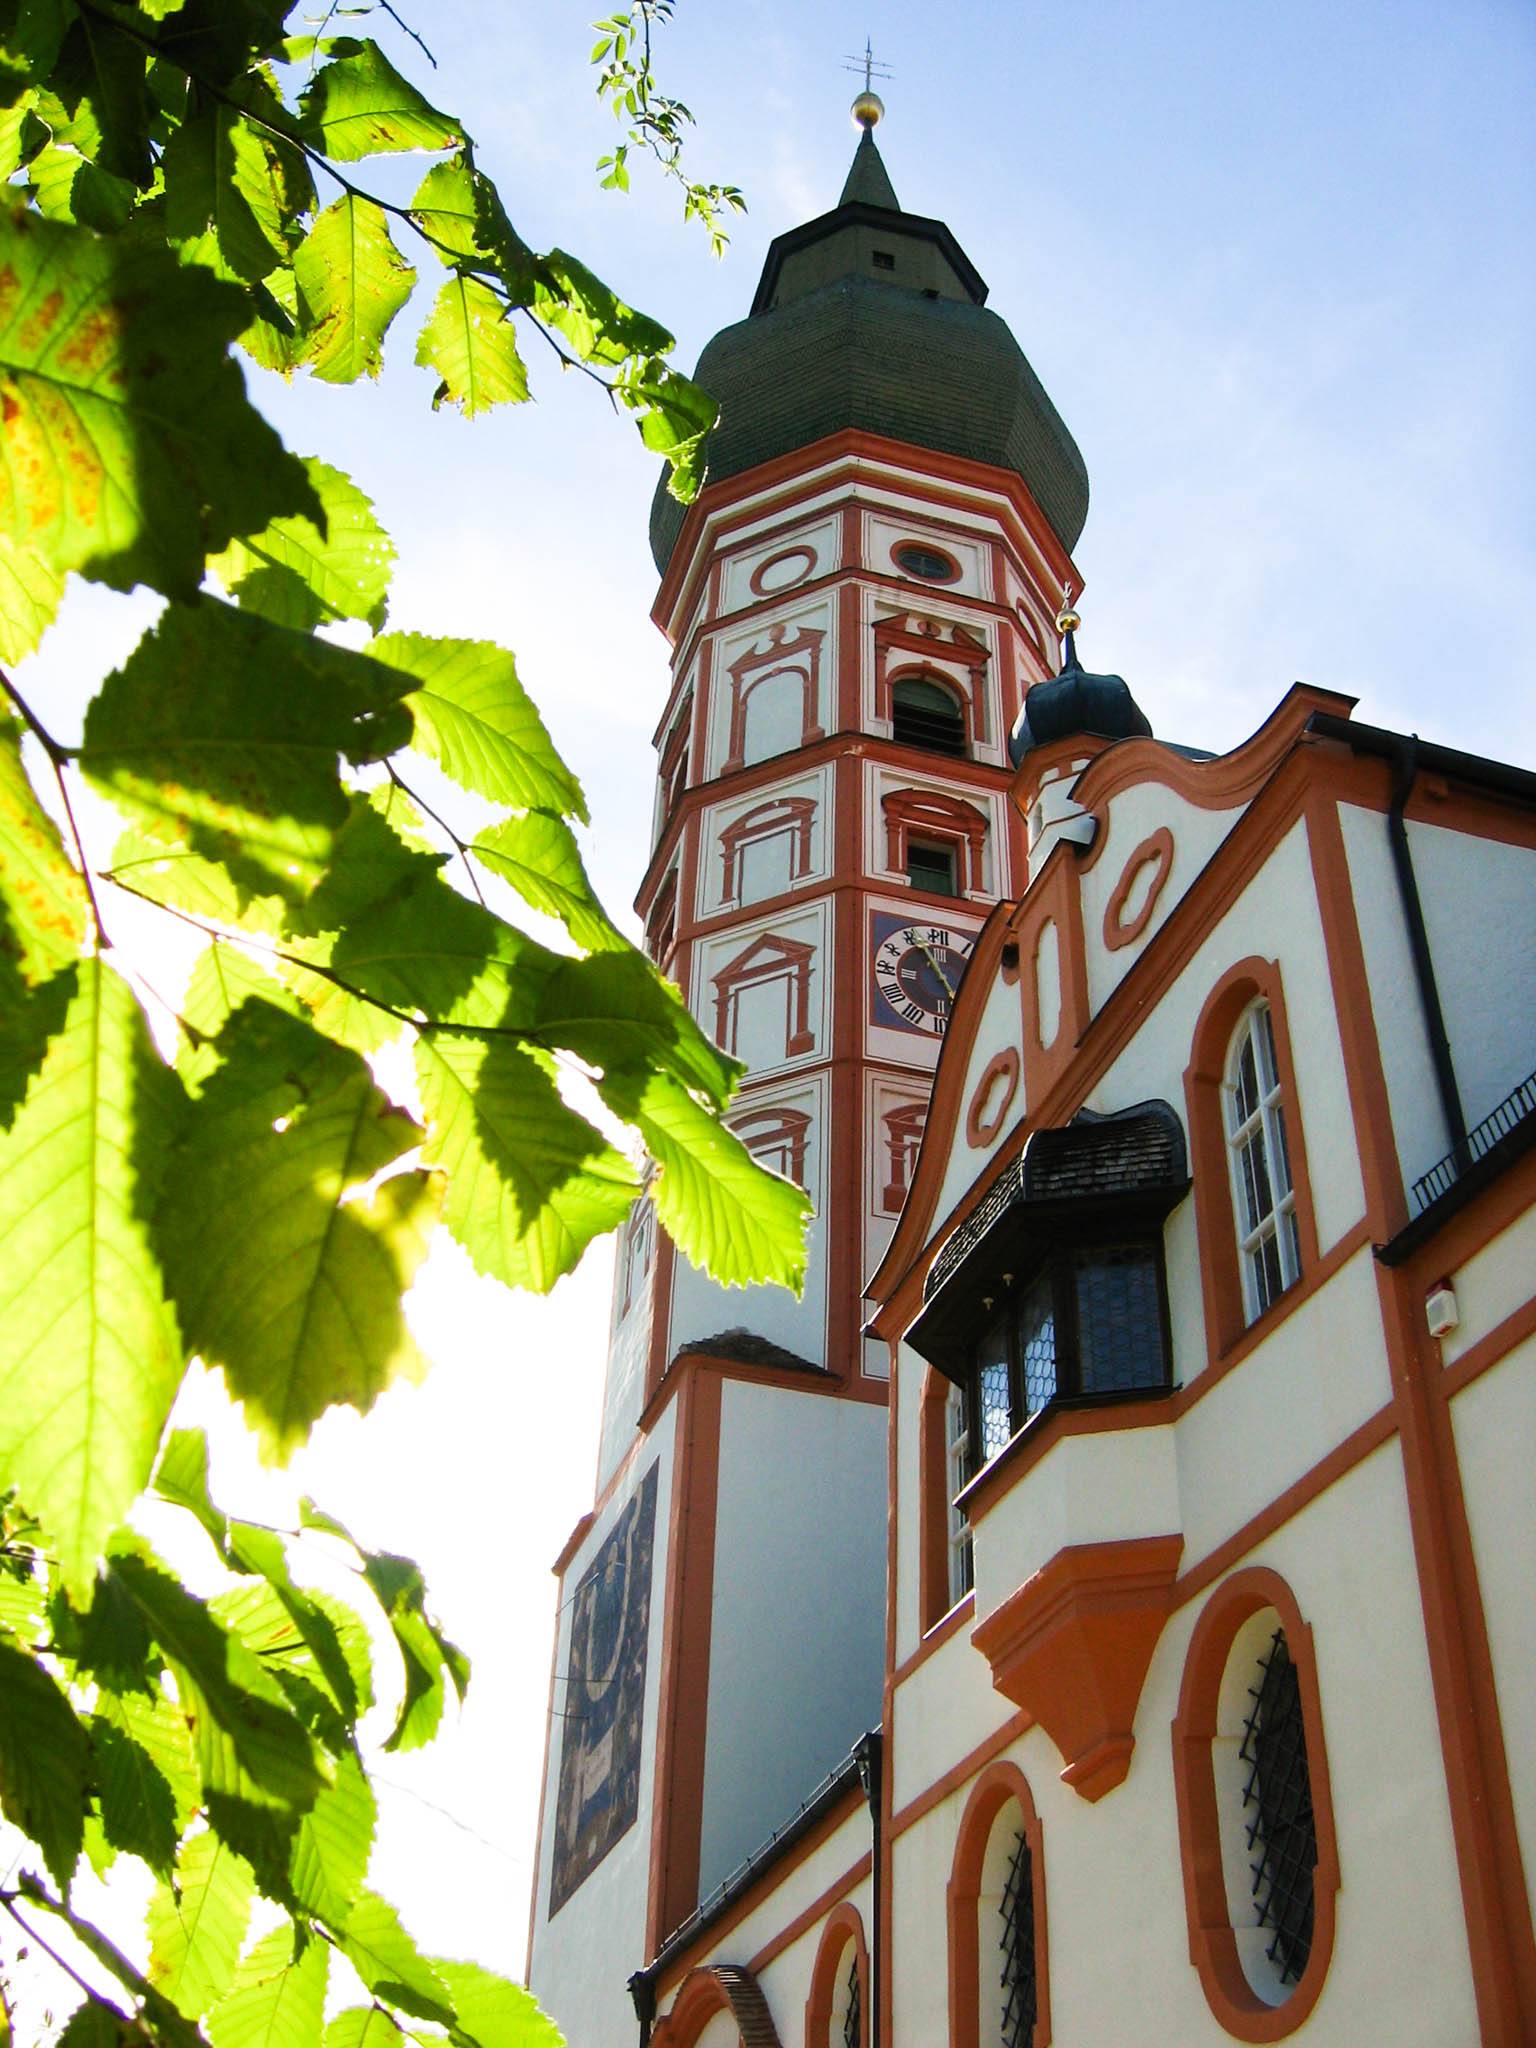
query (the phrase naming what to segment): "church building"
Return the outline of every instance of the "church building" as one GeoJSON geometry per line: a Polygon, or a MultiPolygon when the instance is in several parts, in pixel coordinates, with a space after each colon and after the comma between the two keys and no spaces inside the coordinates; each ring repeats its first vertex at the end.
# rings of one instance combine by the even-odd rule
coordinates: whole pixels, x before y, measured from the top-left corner
{"type": "Polygon", "coordinates": [[[595,1501],[564,1543],[530,1941],[530,1984],[575,2048],[1196,2048],[1234,2041],[1437,2048],[1536,2043],[1536,1599],[1536,774],[1357,721],[1351,698],[1299,683],[1226,755],[1178,743],[1120,677],[1083,666],[1073,554],[1089,505],[1083,458],[950,228],[901,208],[873,138],[878,99],[854,102],[863,133],[837,207],[774,240],[748,316],[709,342],[696,375],[721,406],[697,503],[657,495],[650,529],[673,681],[658,724],[655,841],[638,899],[651,953],[746,1075],[728,1120],[757,1158],[806,1187],[815,1203],[806,1290],[719,1288],[659,1237],[643,1201],[620,1237],[595,1501]]]}

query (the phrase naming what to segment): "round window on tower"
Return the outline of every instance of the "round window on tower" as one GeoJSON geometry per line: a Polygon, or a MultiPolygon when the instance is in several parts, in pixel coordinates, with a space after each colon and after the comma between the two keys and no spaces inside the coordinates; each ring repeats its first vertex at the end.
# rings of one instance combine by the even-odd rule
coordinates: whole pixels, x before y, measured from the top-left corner
{"type": "Polygon", "coordinates": [[[927,542],[903,541],[892,548],[892,559],[903,574],[929,582],[950,583],[959,580],[961,572],[959,562],[945,551],[927,542]]]}

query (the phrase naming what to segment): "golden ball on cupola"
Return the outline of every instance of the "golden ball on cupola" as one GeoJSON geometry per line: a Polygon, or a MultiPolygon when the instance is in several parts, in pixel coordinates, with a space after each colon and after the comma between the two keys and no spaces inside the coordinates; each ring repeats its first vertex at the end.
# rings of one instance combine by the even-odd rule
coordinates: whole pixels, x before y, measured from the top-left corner
{"type": "Polygon", "coordinates": [[[880,121],[885,111],[883,102],[878,95],[871,90],[866,89],[858,94],[852,103],[851,112],[856,124],[869,130],[880,121]]]}
{"type": "Polygon", "coordinates": [[[1064,606],[1057,616],[1056,625],[1060,634],[1073,633],[1080,628],[1081,621],[1079,613],[1070,606],[1064,606]]]}

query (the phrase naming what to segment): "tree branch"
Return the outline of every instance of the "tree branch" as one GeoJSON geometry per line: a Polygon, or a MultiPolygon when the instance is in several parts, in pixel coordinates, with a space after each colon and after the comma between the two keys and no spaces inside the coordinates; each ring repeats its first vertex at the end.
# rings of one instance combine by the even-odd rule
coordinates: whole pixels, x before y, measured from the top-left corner
{"type": "Polygon", "coordinates": [[[50,762],[66,816],[79,868],[91,909],[99,952],[111,949],[64,771],[71,752],[54,739],[31,709],[7,673],[0,671],[0,683],[26,726],[43,748],[50,762]]]}

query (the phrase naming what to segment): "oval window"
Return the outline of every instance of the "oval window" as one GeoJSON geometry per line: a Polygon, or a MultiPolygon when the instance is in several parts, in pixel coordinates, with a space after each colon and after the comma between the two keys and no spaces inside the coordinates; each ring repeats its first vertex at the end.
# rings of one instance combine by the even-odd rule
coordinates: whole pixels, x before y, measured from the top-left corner
{"type": "Polygon", "coordinates": [[[922,580],[934,582],[953,582],[961,575],[959,565],[953,557],[932,545],[914,542],[902,542],[893,549],[893,558],[897,567],[905,574],[922,580]]]}

